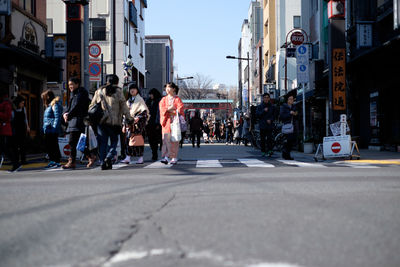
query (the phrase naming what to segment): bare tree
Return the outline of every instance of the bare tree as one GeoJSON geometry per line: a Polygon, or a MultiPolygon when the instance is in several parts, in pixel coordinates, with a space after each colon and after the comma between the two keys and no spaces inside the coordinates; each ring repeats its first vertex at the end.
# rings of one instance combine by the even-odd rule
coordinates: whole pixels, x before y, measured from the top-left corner
{"type": "Polygon", "coordinates": [[[207,76],[202,75],[197,73],[198,74],[195,74],[193,79],[184,80],[179,82],[179,88],[180,86],[179,95],[182,99],[202,99],[206,98],[207,93],[208,94],[213,82],[212,79],[207,76]]]}

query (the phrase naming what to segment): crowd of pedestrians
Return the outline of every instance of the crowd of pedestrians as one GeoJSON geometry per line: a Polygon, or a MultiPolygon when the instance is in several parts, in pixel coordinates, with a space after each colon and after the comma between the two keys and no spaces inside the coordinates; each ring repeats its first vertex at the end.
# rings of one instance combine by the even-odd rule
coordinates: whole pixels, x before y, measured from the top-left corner
{"type": "MultiPolygon", "coordinates": [[[[164,86],[165,94],[164,98],[155,87],[149,92],[146,101],[142,98],[140,88],[134,83],[128,84],[126,97],[122,88],[118,87],[119,81],[117,75],[108,75],[106,84],[96,90],[91,100],[87,90],[81,86],[78,78],[69,78],[68,85],[70,97],[64,113],[60,98],[50,90],[43,91],[41,97],[44,108],[42,132],[49,161],[47,168],[75,169],[78,148],[88,160],[87,168],[92,168],[98,160],[102,170],[112,169],[112,165],[118,161],[117,152],[117,145],[120,140],[121,163],[130,164],[143,164],[145,139],[147,138],[151,151],[153,161],[157,161],[161,150],[161,163],[177,165],[179,148],[183,145],[187,131],[193,148],[200,148],[201,138],[207,143],[219,143],[224,142],[228,145],[245,145],[254,144],[254,120],[258,121],[260,139],[261,156],[271,156],[273,152],[273,130],[278,116],[283,123],[282,131],[287,141],[283,146],[282,157],[288,160],[293,159],[290,153],[296,139],[294,124],[297,114],[294,102],[295,95],[288,94],[279,111],[272,102],[268,93],[264,94],[262,103],[253,109],[250,115],[246,113],[233,120],[229,115],[225,120],[202,119],[199,110],[186,117],[183,103],[178,95],[179,89],[177,85],[171,82],[164,86]],[[61,154],[59,149],[58,140],[65,132],[68,136],[68,143],[71,149],[67,164],[61,165],[61,154]],[[99,114],[97,120],[88,115],[88,110],[99,114]]],[[[25,143],[30,130],[25,107],[25,98],[19,94],[10,102],[7,89],[2,88],[0,92],[0,138],[1,166],[6,156],[12,161],[11,172],[18,171],[26,161],[25,143]]]]}

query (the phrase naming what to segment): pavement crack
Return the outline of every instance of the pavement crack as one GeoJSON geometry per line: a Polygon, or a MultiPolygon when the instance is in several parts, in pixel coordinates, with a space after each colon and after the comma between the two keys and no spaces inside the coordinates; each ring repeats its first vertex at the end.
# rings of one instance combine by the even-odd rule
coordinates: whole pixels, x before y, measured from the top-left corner
{"type": "MultiPolygon", "coordinates": [[[[141,218],[134,220],[133,224],[129,226],[129,230],[127,234],[118,240],[114,242],[115,246],[115,248],[111,249],[108,256],[105,260],[103,264],[105,266],[109,266],[109,265],[112,261],[113,258],[120,253],[125,243],[132,239],[140,230],[142,224],[150,220],[156,214],[161,211],[166,207],[176,198],[176,194],[173,194],[168,200],[163,203],[160,207],[153,211],[144,213],[145,216],[141,218]]],[[[159,230],[162,234],[162,230],[161,226],[159,230]]]]}

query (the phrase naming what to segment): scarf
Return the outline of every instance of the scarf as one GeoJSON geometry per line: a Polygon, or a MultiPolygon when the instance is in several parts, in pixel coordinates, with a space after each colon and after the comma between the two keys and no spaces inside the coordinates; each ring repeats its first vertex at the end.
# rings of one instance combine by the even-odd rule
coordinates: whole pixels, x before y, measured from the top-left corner
{"type": "Polygon", "coordinates": [[[140,95],[136,95],[135,97],[131,97],[127,100],[127,104],[130,111],[130,115],[134,118],[136,114],[139,114],[145,111],[147,111],[148,119],[150,116],[150,114],[148,108],[143,99],[140,95]]]}

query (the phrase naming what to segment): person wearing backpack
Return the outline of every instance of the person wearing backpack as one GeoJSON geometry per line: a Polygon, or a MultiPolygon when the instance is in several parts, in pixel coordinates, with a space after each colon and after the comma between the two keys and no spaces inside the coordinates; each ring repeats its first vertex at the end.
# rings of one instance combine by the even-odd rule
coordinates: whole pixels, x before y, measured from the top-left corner
{"type": "Polygon", "coordinates": [[[59,134],[61,134],[61,127],[62,113],[63,109],[60,101],[60,97],[55,97],[54,92],[50,90],[45,90],[41,95],[42,100],[45,109],[43,117],[43,129],[45,145],[46,151],[49,157],[49,163],[46,168],[56,168],[61,167],[60,161],[61,157],[58,140],[59,134]]]}

